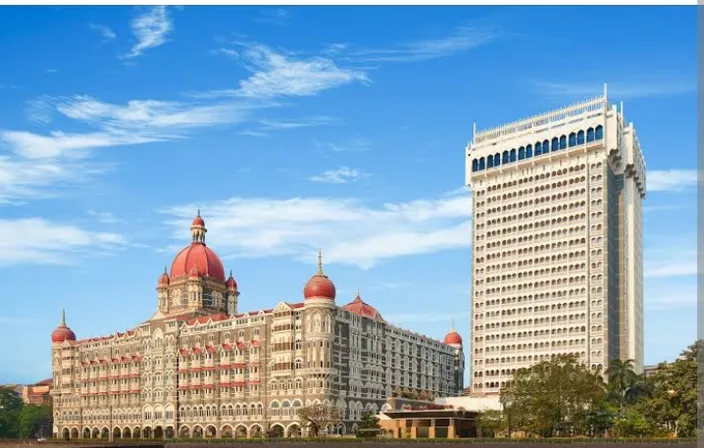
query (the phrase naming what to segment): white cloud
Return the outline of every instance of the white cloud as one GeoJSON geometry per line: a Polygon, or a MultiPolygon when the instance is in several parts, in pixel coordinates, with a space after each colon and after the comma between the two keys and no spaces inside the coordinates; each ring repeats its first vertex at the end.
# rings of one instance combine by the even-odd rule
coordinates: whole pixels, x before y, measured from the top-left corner
{"type": "Polygon", "coordinates": [[[340,67],[331,59],[322,57],[300,58],[293,54],[285,54],[274,50],[264,45],[239,43],[240,51],[229,50],[228,55],[236,57],[242,61],[246,69],[254,74],[247,79],[240,81],[238,89],[223,90],[210,92],[204,96],[235,96],[252,99],[261,99],[281,97],[290,97],[313,96],[320,92],[355,82],[367,82],[368,78],[365,72],[361,70],[340,67]]]}
{"type": "Polygon", "coordinates": [[[103,25],[95,24],[90,24],[89,26],[91,30],[95,31],[95,32],[99,33],[102,38],[103,42],[107,42],[112,40],[117,37],[115,32],[108,27],[103,25]]]}
{"type": "Polygon", "coordinates": [[[27,101],[25,109],[25,114],[30,122],[41,125],[46,125],[52,122],[54,109],[51,103],[51,98],[46,96],[43,96],[27,101]]]}
{"type": "Polygon", "coordinates": [[[361,178],[368,177],[369,174],[344,166],[337,169],[326,170],[322,174],[309,177],[309,180],[316,182],[331,183],[345,183],[358,180],[361,178]]]}
{"type": "Polygon", "coordinates": [[[128,59],[140,56],[146,50],[163,45],[167,40],[167,36],[173,28],[172,22],[168,16],[166,6],[156,6],[148,9],[133,19],[130,25],[136,41],[130,52],[123,57],[128,59]]]}
{"type": "MultiPolygon", "coordinates": [[[[665,77],[660,79],[640,80],[631,80],[622,83],[616,82],[608,82],[608,96],[623,99],[628,99],[677,95],[696,91],[696,79],[669,78],[665,77]]],[[[589,82],[549,82],[539,81],[533,83],[540,95],[556,98],[585,98],[597,96],[603,94],[603,80],[589,82]]]]}
{"type": "Polygon", "coordinates": [[[235,198],[202,204],[190,204],[171,207],[160,211],[170,216],[167,223],[173,227],[177,239],[182,242],[195,209],[200,207],[209,230],[208,235],[211,243],[223,257],[246,257],[287,256],[313,263],[317,248],[323,247],[326,263],[353,264],[365,269],[373,266],[381,260],[415,254],[430,253],[446,249],[469,248],[471,239],[471,197],[466,194],[459,196],[443,196],[438,199],[385,204],[376,208],[354,199],[306,198],[276,199],[261,198],[257,199],[235,198]]]}
{"type": "Polygon", "coordinates": [[[11,237],[0,238],[0,266],[23,264],[71,264],[78,258],[89,255],[109,253],[123,246],[125,242],[121,235],[113,233],[94,232],[69,224],[54,223],[40,218],[29,218],[13,220],[0,220],[0,234],[11,237]]]}
{"type": "Polygon", "coordinates": [[[92,210],[88,210],[88,214],[96,218],[99,223],[106,224],[115,224],[124,222],[124,221],[115,217],[113,213],[109,212],[99,212],[92,210]]]}
{"type": "Polygon", "coordinates": [[[681,283],[676,285],[664,283],[663,285],[649,285],[645,290],[645,307],[649,309],[658,310],[666,310],[686,308],[695,308],[697,305],[697,288],[696,281],[692,281],[691,284],[682,285],[681,283]]]}
{"type": "Polygon", "coordinates": [[[267,119],[259,121],[258,127],[240,132],[240,134],[258,137],[268,137],[271,132],[285,131],[311,127],[332,125],[336,122],[332,117],[322,116],[315,117],[306,117],[293,120],[283,120],[267,119]]]}
{"type": "Polygon", "coordinates": [[[247,112],[247,108],[243,105],[236,105],[231,103],[213,104],[187,103],[172,101],[142,100],[133,100],[121,105],[102,102],[87,96],[76,96],[58,103],[57,110],[69,118],[76,120],[97,123],[104,128],[114,130],[136,130],[149,131],[180,130],[197,127],[204,127],[220,124],[237,122],[243,120],[247,112]]]}
{"type": "Polygon", "coordinates": [[[274,25],[282,26],[288,23],[290,19],[290,15],[286,9],[280,8],[268,8],[261,11],[259,16],[253,20],[258,23],[262,23],[274,25]]]}
{"type": "Polygon", "coordinates": [[[697,275],[697,234],[677,234],[679,235],[666,237],[658,236],[652,236],[644,241],[644,277],[645,281],[652,279],[693,276],[697,275]]]}
{"type": "Polygon", "coordinates": [[[366,139],[356,138],[347,141],[335,143],[329,142],[313,141],[314,145],[325,150],[333,152],[353,152],[366,151],[371,149],[372,143],[366,139]]]}
{"type": "Polygon", "coordinates": [[[679,192],[684,190],[696,188],[697,184],[697,170],[649,170],[646,174],[646,187],[647,191],[660,191],[679,192]]]}
{"type": "Polygon", "coordinates": [[[351,58],[374,62],[415,62],[444,57],[473,49],[496,40],[501,35],[497,29],[482,27],[457,27],[451,35],[445,37],[418,41],[406,43],[387,48],[373,49],[357,51],[350,54],[351,58]]]}

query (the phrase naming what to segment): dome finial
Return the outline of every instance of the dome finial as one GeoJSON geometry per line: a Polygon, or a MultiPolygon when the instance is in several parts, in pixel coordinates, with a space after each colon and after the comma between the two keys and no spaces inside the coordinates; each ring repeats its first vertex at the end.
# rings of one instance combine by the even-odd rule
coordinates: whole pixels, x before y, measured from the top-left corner
{"type": "Polygon", "coordinates": [[[62,313],[60,326],[62,327],[66,327],[65,310],[66,309],[62,309],[62,313]]]}
{"type": "Polygon", "coordinates": [[[454,318],[451,318],[451,326],[450,331],[455,331],[454,320],[454,318]]]}
{"type": "Polygon", "coordinates": [[[322,249],[319,249],[318,254],[318,265],[317,274],[320,275],[324,275],[322,265],[322,249]]]}
{"type": "Polygon", "coordinates": [[[191,229],[192,235],[192,243],[198,243],[205,244],[205,235],[207,231],[204,221],[200,214],[200,209],[198,209],[197,214],[192,223],[191,229]]]}

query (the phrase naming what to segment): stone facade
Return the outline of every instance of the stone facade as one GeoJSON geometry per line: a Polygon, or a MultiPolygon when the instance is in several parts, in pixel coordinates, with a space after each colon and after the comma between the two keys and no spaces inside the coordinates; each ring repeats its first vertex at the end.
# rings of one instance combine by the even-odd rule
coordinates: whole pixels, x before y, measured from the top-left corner
{"type": "Polygon", "coordinates": [[[364,411],[378,412],[387,397],[398,390],[430,396],[459,395],[465,364],[460,340],[448,344],[393,326],[359,296],[344,306],[335,305],[335,287],[323,272],[320,255],[317,272],[306,285],[302,303],[281,303],[270,309],[242,313],[238,311],[239,288],[232,275],[226,280],[220,259],[205,244],[205,223],[199,215],[191,228],[193,243],[176,256],[170,274],[166,272],[158,279],[156,312],[150,319],[131,330],[106,337],[78,340],[63,320],[52,335],[54,423],[53,433],[59,438],[248,437],[275,436],[294,437],[306,432],[297,416],[298,409],[315,403],[339,408],[342,421],[325,429],[326,433],[347,433],[355,431],[364,411]]]}
{"type": "Polygon", "coordinates": [[[476,393],[496,393],[517,371],[560,354],[574,354],[594,371],[604,372],[612,359],[633,359],[636,371],[643,370],[643,298],[642,201],[645,196],[645,163],[633,124],[625,121],[623,110],[607,102],[606,88],[603,96],[532,118],[475,133],[472,144],[466,149],[467,173],[466,183],[473,191],[473,206],[471,388],[476,393]]]}

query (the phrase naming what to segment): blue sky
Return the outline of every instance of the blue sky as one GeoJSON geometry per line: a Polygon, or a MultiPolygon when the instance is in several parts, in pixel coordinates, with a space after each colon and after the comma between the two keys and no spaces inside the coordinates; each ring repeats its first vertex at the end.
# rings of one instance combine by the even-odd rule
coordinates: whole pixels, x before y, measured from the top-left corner
{"type": "Polygon", "coordinates": [[[696,16],[694,7],[566,7],[504,8],[337,7],[103,8],[13,7],[0,14],[0,276],[3,287],[0,320],[0,382],[31,382],[50,376],[49,337],[65,306],[68,322],[79,338],[121,332],[148,318],[155,309],[157,278],[179,249],[190,242],[188,225],[199,207],[209,229],[207,241],[239,281],[241,310],[271,307],[280,301],[301,301],[303,285],[314,271],[317,247],[323,248],[327,273],[338,286],[338,304],[352,300],[357,290],[391,322],[442,339],[452,319],[466,341],[469,337],[470,230],[471,197],[461,188],[464,182],[464,147],[471,138],[472,122],[484,129],[600,94],[606,80],[611,101],[624,101],[627,120],[635,122],[649,171],[645,215],[646,363],[672,359],[695,339],[696,275],[695,171],[696,113],[696,16]]]}

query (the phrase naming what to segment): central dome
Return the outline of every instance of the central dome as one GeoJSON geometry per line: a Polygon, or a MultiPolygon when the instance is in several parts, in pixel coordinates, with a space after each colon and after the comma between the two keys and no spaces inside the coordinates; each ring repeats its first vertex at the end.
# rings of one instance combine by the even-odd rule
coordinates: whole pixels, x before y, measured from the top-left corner
{"type": "Polygon", "coordinates": [[[206,246],[205,241],[205,233],[207,232],[204,221],[198,212],[198,216],[193,221],[191,229],[193,240],[189,246],[181,250],[176,256],[172,264],[170,275],[171,279],[188,276],[195,267],[200,277],[208,277],[224,283],[226,279],[223,264],[215,252],[206,246]]]}

